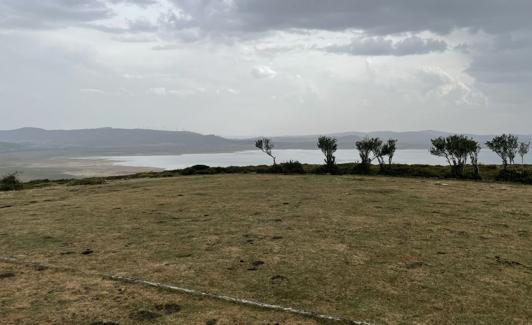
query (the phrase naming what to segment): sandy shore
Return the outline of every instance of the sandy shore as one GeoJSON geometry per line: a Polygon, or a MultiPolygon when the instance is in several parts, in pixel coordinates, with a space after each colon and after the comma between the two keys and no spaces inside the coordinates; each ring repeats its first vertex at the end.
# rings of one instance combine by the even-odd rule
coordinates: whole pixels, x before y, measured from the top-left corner
{"type": "Polygon", "coordinates": [[[27,181],[37,179],[57,179],[72,178],[97,177],[123,175],[149,171],[161,171],[161,169],[150,167],[132,167],[115,165],[112,160],[89,157],[79,157],[57,156],[44,153],[23,153],[15,155],[6,155],[0,156],[0,176],[18,171],[20,179],[27,181]]]}

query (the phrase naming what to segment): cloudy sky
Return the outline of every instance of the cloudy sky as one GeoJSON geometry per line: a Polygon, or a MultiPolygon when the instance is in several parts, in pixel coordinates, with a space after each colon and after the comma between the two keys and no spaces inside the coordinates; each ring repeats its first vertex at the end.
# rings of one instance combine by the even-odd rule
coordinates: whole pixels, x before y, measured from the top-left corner
{"type": "Polygon", "coordinates": [[[227,135],[277,135],[382,130],[435,130],[484,133],[500,132],[532,133],[532,0],[520,0],[185,0],[0,0],[0,130],[27,126],[60,129],[102,127],[147,128],[194,131],[227,135]]]}

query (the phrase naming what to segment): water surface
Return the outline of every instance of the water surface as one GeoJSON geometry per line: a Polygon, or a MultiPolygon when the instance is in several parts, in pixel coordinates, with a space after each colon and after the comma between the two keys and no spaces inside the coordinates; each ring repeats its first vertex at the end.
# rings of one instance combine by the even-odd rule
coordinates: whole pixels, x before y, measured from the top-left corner
{"type": "MultiPolygon", "coordinates": [[[[113,161],[113,165],[133,167],[149,167],[170,170],[184,168],[199,164],[207,165],[213,167],[243,166],[271,164],[272,159],[258,150],[251,150],[228,153],[191,154],[173,155],[122,156],[108,156],[100,158],[113,161]]],[[[446,165],[447,163],[445,159],[431,155],[428,150],[412,149],[397,150],[394,159],[394,163],[413,164],[446,165]]],[[[273,154],[277,156],[277,162],[282,162],[290,160],[296,160],[304,163],[315,164],[319,164],[323,163],[323,154],[318,150],[285,149],[287,150],[276,150],[273,154]]],[[[343,163],[359,161],[358,152],[354,150],[338,150],[336,153],[336,159],[337,163],[343,163]]],[[[479,161],[484,164],[500,164],[500,161],[496,154],[487,150],[482,150],[480,154],[479,161]]]]}

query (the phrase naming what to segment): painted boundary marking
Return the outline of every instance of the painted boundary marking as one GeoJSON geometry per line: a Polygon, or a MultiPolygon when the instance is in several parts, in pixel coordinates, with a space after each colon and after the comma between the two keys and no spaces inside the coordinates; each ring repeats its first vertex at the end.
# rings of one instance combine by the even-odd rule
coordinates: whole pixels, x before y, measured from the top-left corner
{"type": "Polygon", "coordinates": [[[120,276],[109,273],[87,272],[77,269],[69,267],[58,266],[37,262],[25,261],[14,258],[0,256],[0,261],[20,265],[37,267],[38,266],[53,269],[57,271],[70,272],[81,274],[85,276],[101,277],[105,279],[117,282],[139,284],[149,287],[158,288],[199,297],[204,297],[246,306],[250,306],[268,310],[279,311],[285,312],[301,316],[312,318],[319,320],[324,320],[338,322],[355,325],[374,325],[364,321],[357,321],[338,316],[327,315],[316,312],[277,305],[259,302],[252,300],[233,297],[221,294],[212,293],[161,283],[133,277],[120,276]]]}

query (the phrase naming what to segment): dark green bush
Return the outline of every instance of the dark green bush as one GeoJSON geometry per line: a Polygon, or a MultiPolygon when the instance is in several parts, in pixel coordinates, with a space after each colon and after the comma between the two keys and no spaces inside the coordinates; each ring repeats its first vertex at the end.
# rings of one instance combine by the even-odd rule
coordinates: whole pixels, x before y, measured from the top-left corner
{"type": "Polygon", "coordinates": [[[419,165],[392,165],[382,171],[382,174],[390,176],[405,176],[416,177],[439,178],[448,178],[452,176],[446,166],[419,165]]]}
{"type": "Polygon", "coordinates": [[[93,178],[88,178],[71,180],[68,184],[70,186],[93,185],[101,185],[106,183],[106,182],[105,178],[99,178],[95,177],[93,178]]]}
{"type": "Polygon", "coordinates": [[[5,176],[0,179],[0,191],[15,191],[23,189],[23,183],[18,179],[17,174],[18,173],[14,173],[5,176]]]}
{"type": "Polygon", "coordinates": [[[359,163],[355,164],[352,170],[352,173],[355,174],[371,174],[372,170],[372,166],[371,164],[363,163],[359,163]]]}
{"type": "Polygon", "coordinates": [[[498,175],[497,174],[496,180],[500,181],[513,182],[517,182],[527,184],[532,184],[532,173],[528,171],[522,171],[507,169],[502,169],[498,175]]]}
{"type": "Polygon", "coordinates": [[[280,165],[284,174],[305,174],[305,170],[302,164],[298,161],[294,161],[290,160],[290,161],[282,163],[280,165]]]}
{"type": "Polygon", "coordinates": [[[290,161],[270,166],[265,169],[263,169],[261,165],[255,172],[259,173],[280,174],[305,174],[306,172],[304,166],[300,162],[296,161],[290,161]]]}
{"type": "Polygon", "coordinates": [[[193,165],[195,166],[188,167],[184,169],[181,171],[181,175],[188,175],[209,174],[213,174],[216,172],[212,168],[206,165],[193,165]]]}
{"type": "Polygon", "coordinates": [[[314,168],[312,172],[315,174],[321,174],[319,175],[327,174],[338,175],[344,173],[345,171],[335,164],[336,165],[321,165],[314,168]]]}

